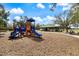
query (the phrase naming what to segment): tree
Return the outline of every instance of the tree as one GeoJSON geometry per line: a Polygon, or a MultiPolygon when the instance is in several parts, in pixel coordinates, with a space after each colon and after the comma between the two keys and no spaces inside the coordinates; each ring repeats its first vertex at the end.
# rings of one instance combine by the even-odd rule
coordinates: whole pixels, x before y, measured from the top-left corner
{"type": "Polygon", "coordinates": [[[67,33],[68,31],[70,23],[71,25],[70,17],[71,19],[71,15],[70,11],[66,10],[68,11],[65,11],[59,15],[55,16],[56,17],[55,24],[59,24],[61,28],[62,27],[64,30],[65,28],[67,33]]]}
{"type": "Polygon", "coordinates": [[[57,3],[52,3],[52,5],[50,9],[52,11],[54,11],[56,7],[57,3]]]}
{"type": "Polygon", "coordinates": [[[15,27],[17,23],[16,19],[13,19],[13,30],[14,28],[15,27]]]}
{"type": "Polygon", "coordinates": [[[75,3],[75,5],[74,3],[71,9],[72,15],[71,21],[71,25],[72,24],[74,25],[72,26],[79,27],[79,3],[75,3]]]}
{"type": "Polygon", "coordinates": [[[4,25],[4,20],[3,22],[2,18],[0,18],[0,28],[1,30],[4,25]]]}
{"type": "Polygon", "coordinates": [[[23,16],[20,16],[21,19],[18,21],[17,22],[15,18],[13,21],[13,27],[17,26],[16,25],[20,26],[21,25],[25,26],[26,21],[25,20],[23,16]]]}
{"type": "Polygon", "coordinates": [[[4,27],[3,26],[3,19],[2,18],[4,17],[2,17],[4,13],[4,8],[2,4],[0,4],[0,28],[4,27]]]}
{"type": "Polygon", "coordinates": [[[10,15],[9,11],[6,12],[3,5],[1,3],[0,6],[0,19],[1,21],[0,22],[2,26],[4,23],[4,28],[5,26],[7,30],[7,22],[9,21],[8,16],[10,15]]]}
{"type": "MultiPolygon", "coordinates": [[[[68,29],[71,24],[78,24],[79,23],[79,12],[78,12],[79,10],[77,10],[77,12],[76,13],[73,13],[73,11],[72,12],[73,8],[75,8],[75,6],[79,6],[79,3],[74,4],[72,3],[72,6],[71,9],[64,11],[58,15],[55,16],[56,18],[55,23],[60,25],[61,27],[66,29],[66,32],[68,32],[68,29]],[[75,20],[76,19],[76,20],[75,20]]],[[[56,7],[57,4],[54,4],[52,5],[51,11],[54,11],[56,7]],[[54,8],[52,9],[52,8],[54,8]]],[[[79,8],[78,9],[79,9],[79,8]]]]}
{"type": "Polygon", "coordinates": [[[36,26],[35,26],[38,31],[40,28],[40,24],[38,24],[40,23],[36,24],[36,26]]]}
{"type": "Polygon", "coordinates": [[[18,22],[17,23],[18,26],[22,25],[25,26],[25,22],[22,20],[21,20],[18,22]]]}
{"type": "Polygon", "coordinates": [[[0,16],[3,16],[4,12],[4,7],[1,3],[0,5],[0,16]]]}
{"type": "Polygon", "coordinates": [[[21,18],[24,22],[25,24],[28,19],[28,17],[26,16],[21,16],[21,18]]]}
{"type": "Polygon", "coordinates": [[[8,17],[10,14],[8,10],[7,12],[5,12],[3,16],[4,22],[4,28],[5,26],[7,30],[7,25],[9,20],[8,17]]]}
{"type": "Polygon", "coordinates": [[[20,16],[21,20],[17,22],[17,25],[24,25],[25,26],[27,18],[27,16],[20,16]]]}

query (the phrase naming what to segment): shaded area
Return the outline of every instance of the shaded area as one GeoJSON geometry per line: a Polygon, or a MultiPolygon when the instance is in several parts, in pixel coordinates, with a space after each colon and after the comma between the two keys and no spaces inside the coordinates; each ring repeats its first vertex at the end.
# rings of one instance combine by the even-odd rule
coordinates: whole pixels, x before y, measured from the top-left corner
{"type": "Polygon", "coordinates": [[[4,33],[0,33],[0,38],[4,37],[5,34],[4,33]]]}
{"type": "Polygon", "coordinates": [[[32,39],[33,41],[40,42],[46,40],[44,39],[41,37],[42,38],[33,37],[29,39],[32,39]]]}
{"type": "Polygon", "coordinates": [[[16,37],[18,38],[12,38],[14,39],[9,38],[8,40],[18,40],[23,38],[20,37],[16,37]]]}
{"type": "MultiPolygon", "coordinates": [[[[28,38],[32,40],[38,42],[42,42],[40,41],[46,40],[41,37],[34,37],[28,36],[28,38]]],[[[18,40],[23,38],[25,37],[16,37],[18,38],[10,39],[10,38],[7,40],[13,40],[11,41],[15,40],[18,40]]]]}
{"type": "Polygon", "coordinates": [[[0,39],[1,38],[5,36],[0,35],[0,39]]]}
{"type": "Polygon", "coordinates": [[[0,33],[0,35],[6,35],[4,33],[0,33]]]}

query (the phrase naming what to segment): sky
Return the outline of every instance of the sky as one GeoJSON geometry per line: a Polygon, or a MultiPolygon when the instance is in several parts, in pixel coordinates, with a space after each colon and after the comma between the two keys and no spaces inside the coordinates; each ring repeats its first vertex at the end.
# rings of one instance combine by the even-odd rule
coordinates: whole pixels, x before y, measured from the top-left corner
{"type": "Polygon", "coordinates": [[[13,19],[16,19],[18,21],[22,20],[20,18],[20,16],[28,16],[26,17],[35,19],[36,23],[39,24],[37,23],[42,24],[48,24],[53,22],[56,18],[53,16],[57,15],[62,12],[69,9],[70,8],[70,4],[66,3],[58,3],[54,11],[52,11],[49,9],[53,6],[52,5],[51,3],[3,3],[3,5],[6,11],[10,11],[10,16],[8,17],[10,20],[9,19],[9,23],[12,23],[13,19]]]}

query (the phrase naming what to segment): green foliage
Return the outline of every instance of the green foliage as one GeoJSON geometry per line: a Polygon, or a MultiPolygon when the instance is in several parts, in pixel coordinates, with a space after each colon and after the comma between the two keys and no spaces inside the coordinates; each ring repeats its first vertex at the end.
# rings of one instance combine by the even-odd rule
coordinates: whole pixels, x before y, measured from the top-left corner
{"type": "Polygon", "coordinates": [[[36,26],[35,26],[38,31],[40,28],[40,24],[36,24],[36,26]]]}
{"type": "Polygon", "coordinates": [[[71,20],[72,22],[72,24],[77,23],[79,23],[79,10],[78,10],[72,15],[74,15],[71,20]]]}
{"type": "Polygon", "coordinates": [[[24,25],[25,27],[25,21],[24,20],[16,21],[16,19],[14,19],[13,22],[13,26],[19,25],[17,26],[24,25]]]}
{"type": "Polygon", "coordinates": [[[0,21],[0,27],[4,26],[4,22],[1,18],[0,21]]]}
{"type": "Polygon", "coordinates": [[[4,6],[0,4],[0,9],[1,7],[0,12],[0,29],[5,27],[6,29],[7,27],[7,22],[9,21],[8,16],[10,15],[9,11],[7,12],[5,11],[4,6]]]}
{"type": "Polygon", "coordinates": [[[52,11],[54,11],[57,5],[57,3],[53,3],[50,5],[52,5],[50,9],[52,11]]]}
{"type": "Polygon", "coordinates": [[[75,3],[74,5],[73,3],[71,9],[66,11],[62,12],[62,14],[60,14],[56,16],[55,15],[56,19],[55,23],[60,25],[61,27],[66,29],[67,30],[69,26],[69,25],[73,24],[73,26],[78,27],[79,25],[79,3],[75,3]]]}
{"type": "Polygon", "coordinates": [[[73,26],[78,27],[79,27],[79,3],[75,3],[75,5],[74,3],[71,9],[72,13],[72,18],[70,20],[72,25],[73,23],[73,26]]]}
{"type": "Polygon", "coordinates": [[[54,17],[56,17],[55,24],[59,24],[61,28],[62,27],[64,30],[65,28],[67,33],[68,32],[69,26],[71,22],[70,19],[71,16],[69,11],[65,11],[61,14],[54,17]]]}

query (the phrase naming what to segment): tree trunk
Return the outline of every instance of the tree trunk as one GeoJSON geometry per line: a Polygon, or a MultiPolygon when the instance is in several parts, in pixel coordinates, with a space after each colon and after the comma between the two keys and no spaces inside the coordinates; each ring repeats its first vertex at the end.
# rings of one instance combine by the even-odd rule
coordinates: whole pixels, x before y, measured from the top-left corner
{"type": "Polygon", "coordinates": [[[66,28],[66,33],[68,33],[68,28],[66,28]]]}

